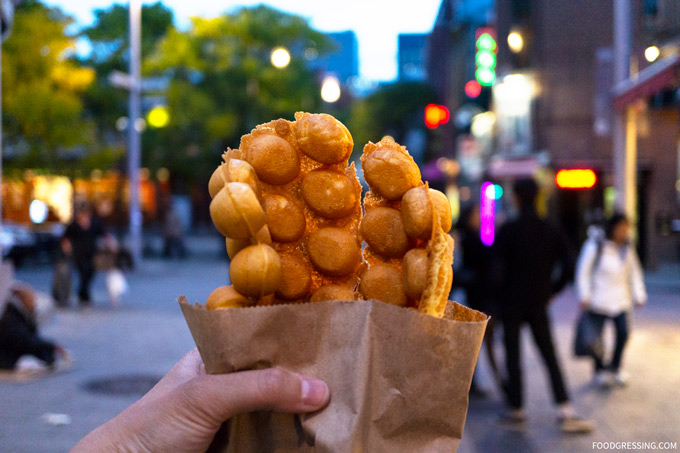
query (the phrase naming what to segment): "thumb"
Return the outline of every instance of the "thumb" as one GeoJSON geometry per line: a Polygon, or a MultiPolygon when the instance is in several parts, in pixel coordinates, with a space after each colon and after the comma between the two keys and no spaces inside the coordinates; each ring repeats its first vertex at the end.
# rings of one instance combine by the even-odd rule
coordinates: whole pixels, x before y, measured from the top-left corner
{"type": "Polygon", "coordinates": [[[326,405],[329,399],[329,388],[323,381],[306,376],[281,368],[270,368],[261,370],[246,371],[222,375],[202,375],[186,383],[185,394],[189,403],[194,409],[222,422],[236,414],[261,410],[270,410],[279,412],[300,413],[316,411],[326,405]]]}

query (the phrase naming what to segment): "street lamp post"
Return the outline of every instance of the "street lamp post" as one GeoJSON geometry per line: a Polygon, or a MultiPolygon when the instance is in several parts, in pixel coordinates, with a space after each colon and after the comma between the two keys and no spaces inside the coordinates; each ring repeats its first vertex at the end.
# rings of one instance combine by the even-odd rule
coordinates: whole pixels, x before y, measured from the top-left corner
{"type": "Polygon", "coordinates": [[[141,161],[140,150],[141,139],[140,135],[141,127],[140,123],[141,109],[140,95],[141,91],[141,70],[140,66],[141,40],[141,0],[130,0],[129,5],[130,70],[129,105],[129,118],[128,129],[129,137],[128,160],[129,204],[130,251],[135,265],[141,261],[142,237],[142,217],[139,198],[139,169],[141,161]]]}

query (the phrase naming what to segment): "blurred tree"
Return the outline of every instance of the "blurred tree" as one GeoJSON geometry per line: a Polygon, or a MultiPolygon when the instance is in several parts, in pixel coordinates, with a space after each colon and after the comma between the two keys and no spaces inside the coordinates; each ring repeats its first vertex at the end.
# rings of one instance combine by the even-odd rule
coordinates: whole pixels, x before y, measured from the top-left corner
{"type": "Polygon", "coordinates": [[[296,110],[317,111],[321,105],[319,86],[314,73],[308,69],[303,56],[305,49],[314,48],[320,54],[328,51],[331,45],[324,35],[311,29],[305,19],[261,5],[253,8],[242,8],[233,13],[211,19],[193,18],[187,31],[171,29],[150,57],[145,59],[143,69],[146,73],[167,74],[172,76],[170,87],[166,94],[170,118],[169,124],[163,130],[149,130],[145,133],[145,160],[151,166],[167,166],[173,175],[188,182],[207,180],[226,147],[238,147],[240,136],[250,131],[255,125],[280,117],[291,119],[296,110]],[[288,66],[282,69],[274,68],[270,62],[271,51],[278,46],[286,47],[292,56],[288,66]]]}
{"type": "Polygon", "coordinates": [[[13,32],[2,46],[3,133],[5,134],[9,159],[7,168],[39,167],[57,170],[63,164],[59,154],[71,153],[91,141],[93,128],[91,123],[83,119],[81,93],[94,81],[95,73],[91,68],[81,67],[69,57],[75,52],[75,39],[65,31],[72,23],[72,19],[55,8],[49,8],[33,0],[16,7],[13,32]]]}
{"type": "Polygon", "coordinates": [[[424,109],[427,104],[437,102],[437,95],[434,89],[428,84],[420,82],[396,82],[382,86],[376,91],[364,99],[354,103],[348,126],[354,137],[355,149],[355,155],[361,152],[363,145],[369,141],[378,142],[384,135],[390,135],[398,142],[403,143],[408,129],[425,129],[423,118],[424,109]]]}

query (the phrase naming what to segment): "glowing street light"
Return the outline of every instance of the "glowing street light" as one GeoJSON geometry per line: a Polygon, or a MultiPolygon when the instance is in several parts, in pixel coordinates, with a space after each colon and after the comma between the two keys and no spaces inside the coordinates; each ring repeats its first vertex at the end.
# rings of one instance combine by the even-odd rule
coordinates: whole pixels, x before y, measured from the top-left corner
{"type": "Polygon", "coordinates": [[[170,118],[169,112],[166,106],[156,106],[148,112],[146,121],[148,125],[154,128],[162,128],[168,125],[170,118]]]}
{"type": "Polygon", "coordinates": [[[654,62],[660,55],[660,51],[658,47],[656,46],[649,46],[645,51],[645,57],[648,62],[654,62]]]}
{"type": "Polygon", "coordinates": [[[287,67],[290,62],[291,58],[289,51],[283,47],[277,47],[272,50],[270,58],[271,64],[277,68],[281,69],[287,67]]]}
{"type": "Polygon", "coordinates": [[[512,53],[520,53],[523,49],[524,44],[522,36],[518,31],[513,31],[507,36],[508,45],[512,53]]]}
{"type": "Polygon", "coordinates": [[[43,201],[35,199],[30,204],[29,211],[29,215],[32,222],[37,224],[41,224],[47,219],[48,215],[48,209],[46,204],[43,201]]]}
{"type": "Polygon", "coordinates": [[[327,76],[323,81],[321,91],[321,97],[324,101],[328,103],[332,103],[336,102],[340,98],[341,92],[340,84],[337,78],[332,76],[327,76]]]}
{"type": "Polygon", "coordinates": [[[472,118],[471,129],[472,134],[476,137],[482,137],[487,135],[491,133],[493,129],[496,119],[495,115],[492,111],[487,111],[476,115],[472,118]]]}

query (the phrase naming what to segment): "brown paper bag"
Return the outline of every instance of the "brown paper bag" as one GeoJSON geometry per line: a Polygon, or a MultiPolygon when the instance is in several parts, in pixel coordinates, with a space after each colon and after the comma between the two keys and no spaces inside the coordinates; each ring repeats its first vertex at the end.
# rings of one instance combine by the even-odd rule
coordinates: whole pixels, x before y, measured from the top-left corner
{"type": "Polygon", "coordinates": [[[211,451],[246,452],[282,452],[305,451],[315,452],[410,451],[440,452],[456,450],[462,435],[468,404],[468,393],[487,321],[486,315],[450,302],[446,318],[440,319],[378,301],[329,302],[293,305],[279,305],[211,311],[180,298],[180,305],[208,372],[214,374],[279,366],[322,379],[329,385],[331,396],[328,406],[316,413],[301,415],[261,412],[236,416],[230,422],[228,445],[225,431],[214,442],[211,451]]]}

